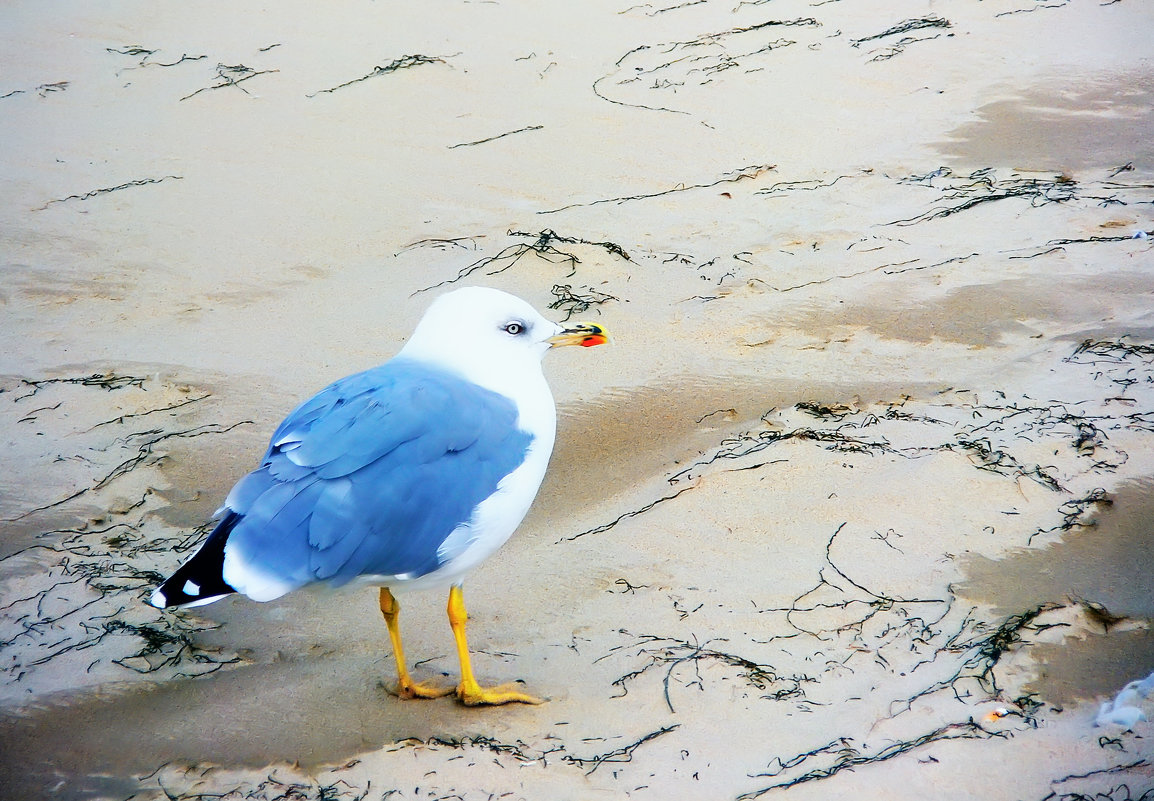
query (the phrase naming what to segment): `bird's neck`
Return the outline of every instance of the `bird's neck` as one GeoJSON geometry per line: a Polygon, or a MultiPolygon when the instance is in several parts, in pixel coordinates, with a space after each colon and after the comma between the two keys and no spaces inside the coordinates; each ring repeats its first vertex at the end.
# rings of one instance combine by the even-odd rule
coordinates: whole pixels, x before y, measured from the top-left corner
{"type": "Polygon", "coordinates": [[[459,350],[446,357],[444,351],[430,350],[406,346],[397,356],[417,360],[443,369],[468,381],[512,400],[518,408],[520,428],[533,434],[538,441],[552,443],[556,427],[556,412],[554,400],[541,368],[540,362],[534,358],[493,360],[484,358],[484,354],[476,354],[474,358],[459,350]]]}

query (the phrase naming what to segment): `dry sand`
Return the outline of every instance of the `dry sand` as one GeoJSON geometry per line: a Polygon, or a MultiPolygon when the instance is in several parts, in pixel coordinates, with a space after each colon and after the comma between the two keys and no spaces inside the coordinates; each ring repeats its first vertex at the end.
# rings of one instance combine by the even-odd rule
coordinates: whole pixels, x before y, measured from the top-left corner
{"type": "MultiPolygon", "coordinates": [[[[1098,705],[1154,668],[1151,536],[1154,470],[1154,186],[1154,7],[1142,0],[960,0],[953,2],[698,0],[681,4],[456,2],[6,4],[0,12],[0,230],[4,267],[0,362],[5,468],[0,490],[1,795],[7,798],[501,799],[691,798],[1046,799],[1154,797],[1154,724],[1094,727],[1098,705]],[[551,475],[519,535],[466,585],[481,679],[520,679],[551,702],[536,708],[464,709],[451,700],[403,703],[387,694],[392,662],[371,591],[305,591],[267,606],[233,598],[191,613],[158,612],[143,603],[157,578],[186,556],[230,484],[255,463],[274,424],[298,401],[335,378],[391,356],[435,292],[459,281],[508,288],[539,306],[604,322],[617,336],[613,348],[550,355],[546,364],[562,413],[551,475]]],[[[456,669],[439,593],[406,598],[407,647],[420,677],[452,679],[456,669]]]]}

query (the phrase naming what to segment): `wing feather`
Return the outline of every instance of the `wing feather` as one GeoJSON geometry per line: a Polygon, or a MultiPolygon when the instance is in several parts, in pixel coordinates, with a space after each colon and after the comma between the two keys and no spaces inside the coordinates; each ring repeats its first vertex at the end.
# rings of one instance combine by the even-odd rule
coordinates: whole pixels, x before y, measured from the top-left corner
{"type": "Polygon", "coordinates": [[[226,557],[295,587],[318,579],[340,584],[359,575],[422,575],[435,569],[453,554],[438,553],[441,545],[457,527],[467,523],[477,505],[495,491],[500,481],[524,461],[532,436],[517,427],[517,409],[511,400],[445,372],[401,359],[336,382],[294,410],[275,432],[261,467],[237,483],[225,505],[241,516],[226,545],[226,557]]]}

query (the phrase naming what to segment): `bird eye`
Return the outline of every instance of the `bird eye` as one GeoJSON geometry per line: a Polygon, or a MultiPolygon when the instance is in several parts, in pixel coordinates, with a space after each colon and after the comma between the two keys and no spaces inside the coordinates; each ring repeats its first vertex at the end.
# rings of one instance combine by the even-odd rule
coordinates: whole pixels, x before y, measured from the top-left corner
{"type": "Polygon", "coordinates": [[[503,330],[507,333],[513,336],[517,336],[524,332],[525,328],[524,324],[515,321],[509,323],[504,326],[503,330]]]}

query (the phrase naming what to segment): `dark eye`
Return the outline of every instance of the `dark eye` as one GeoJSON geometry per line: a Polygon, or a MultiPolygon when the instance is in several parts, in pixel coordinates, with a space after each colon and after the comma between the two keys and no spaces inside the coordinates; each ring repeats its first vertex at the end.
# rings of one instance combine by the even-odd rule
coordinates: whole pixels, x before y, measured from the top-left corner
{"type": "Polygon", "coordinates": [[[505,325],[503,329],[505,332],[513,336],[519,335],[525,331],[525,325],[517,321],[513,321],[505,325]]]}

